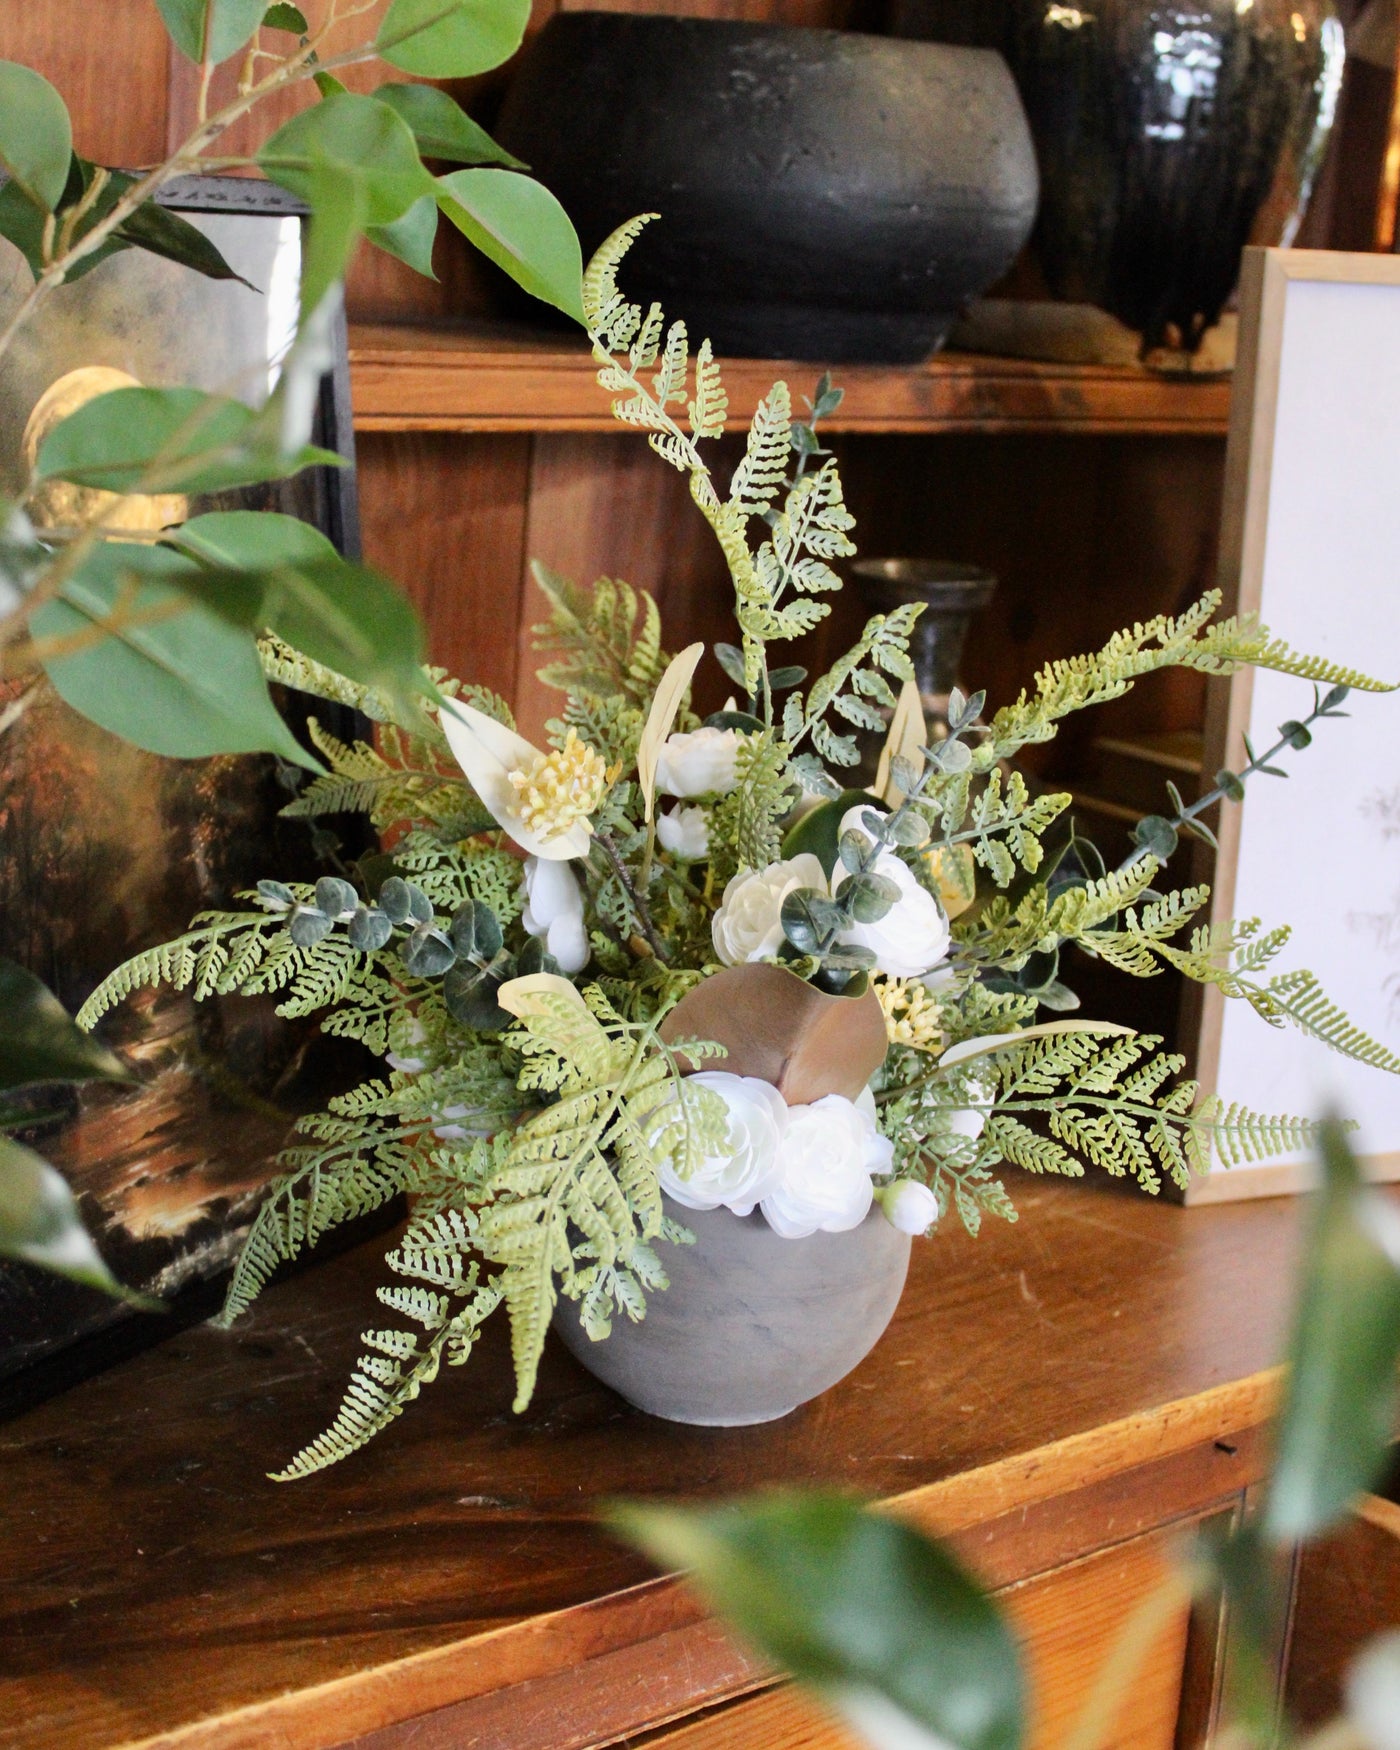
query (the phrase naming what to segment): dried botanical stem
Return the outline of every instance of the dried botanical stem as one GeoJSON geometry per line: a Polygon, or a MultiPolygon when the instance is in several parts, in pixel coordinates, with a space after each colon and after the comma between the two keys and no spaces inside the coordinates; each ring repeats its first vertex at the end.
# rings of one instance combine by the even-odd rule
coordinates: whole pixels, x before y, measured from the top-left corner
{"type": "Polygon", "coordinates": [[[605,833],[595,833],[594,841],[604,853],[629,899],[643,936],[656,958],[664,964],[669,963],[669,956],[652,920],[647,902],[634,883],[626,866],[611,838],[605,833]]]}

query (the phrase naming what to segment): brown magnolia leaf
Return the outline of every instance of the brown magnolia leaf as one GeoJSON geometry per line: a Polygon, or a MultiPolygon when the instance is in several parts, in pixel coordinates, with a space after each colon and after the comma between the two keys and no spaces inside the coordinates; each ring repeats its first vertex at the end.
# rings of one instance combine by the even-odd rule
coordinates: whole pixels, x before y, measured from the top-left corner
{"type": "MultiPolygon", "coordinates": [[[[726,1047],[729,1056],[700,1066],[765,1080],[779,1090],[790,1105],[808,1104],[834,1092],[854,1101],[884,1060],[888,1043],[884,1015],[873,991],[856,998],[826,994],[779,966],[753,963],[723,969],[692,989],[665,1018],[659,1032],[664,1042],[685,1039],[712,1041],[726,1047]]],[[[696,1067],[680,1058],[681,1067],[687,1072],[696,1067]]]]}

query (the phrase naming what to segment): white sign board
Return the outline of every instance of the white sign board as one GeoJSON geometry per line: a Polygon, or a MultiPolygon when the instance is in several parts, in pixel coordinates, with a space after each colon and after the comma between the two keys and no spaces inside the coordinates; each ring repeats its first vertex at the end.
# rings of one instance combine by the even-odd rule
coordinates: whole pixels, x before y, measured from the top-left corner
{"type": "MultiPolygon", "coordinates": [[[[1221,571],[1229,606],[1252,612],[1294,649],[1327,657],[1383,680],[1400,681],[1400,259],[1374,255],[1275,250],[1248,252],[1227,476],[1221,571]]],[[[1272,970],[1310,969],[1358,1028],[1400,1053],[1400,695],[1351,693],[1348,721],[1321,721],[1311,747],[1281,756],[1289,778],[1253,777],[1242,807],[1223,811],[1213,915],[1292,924],[1294,933],[1272,970]]],[[[1359,1121],[1358,1146],[1376,1177],[1400,1177],[1400,1077],[1346,1059],[1293,1028],[1272,1029],[1240,1000],[1227,1002],[1212,993],[1205,1003],[1199,1063],[1206,1086],[1257,1111],[1315,1117],[1330,1107],[1359,1121]]],[[[1309,682],[1260,670],[1229,682],[1228,711],[1214,711],[1207,735],[1207,771],[1243,765],[1245,732],[1259,752],[1275,743],[1281,723],[1306,716],[1313,702],[1309,682]]],[[[1280,1192],[1308,1182],[1302,1156],[1214,1172],[1191,1200],[1280,1192]]]]}

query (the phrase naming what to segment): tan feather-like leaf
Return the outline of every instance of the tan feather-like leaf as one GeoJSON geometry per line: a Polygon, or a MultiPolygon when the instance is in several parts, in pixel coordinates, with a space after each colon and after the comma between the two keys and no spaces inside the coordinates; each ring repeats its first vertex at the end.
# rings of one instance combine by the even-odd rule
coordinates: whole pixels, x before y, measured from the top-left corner
{"type": "Polygon", "coordinates": [[[538,1012],[534,999],[542,994],[566,997],[586,1009],[577,987],[561,975],[542,972],[518,977],[502,984],[496,993],[496,1000],[500,1007],[519,1018],[538,1012]]]}
{"type": "Polygon", "coordinates": [[[876,794],[892,808],[896,808],[904,801],[904,793],[893,781],[891,774],[893,757],[901,756],[910,762],[917,773],[921,773],[924,765],[923,747],[928,739],[919,687],[913,680],[906,680],[902,687],[894,710],[886,743],[881,753],[873,788],[876,794]]]}
{"type": "Polygon", "coordinates": [[[683,650],[671,661],[657,685],[646,724],[639,742],[637,756],[638,777],[645,804],[645,819],[649,824],[653,820],[657,766],[662,746],[670,733],[682,701],[705,647],[703,643],[697,642],[683,650]]]}

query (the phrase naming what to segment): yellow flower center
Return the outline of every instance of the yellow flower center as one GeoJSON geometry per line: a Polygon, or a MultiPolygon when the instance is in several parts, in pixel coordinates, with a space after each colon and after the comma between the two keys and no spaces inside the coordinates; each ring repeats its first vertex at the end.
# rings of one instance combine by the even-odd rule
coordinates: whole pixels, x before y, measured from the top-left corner
{"type": "Polygon", "coordinates": [[[920,983],[878,978],[872,984],[884,1013],[890,1042],[938,1055],[943,1048],[945,1035],[941,1020],[941,1007],[935,997],[920,983]]]}
{"type": "Polygon", "coordinates": [[[507,775],[518,796],[521,822],[530,831],[545,839],[563,834],[597,810],[607,786],[608,774],[603,757],[581,740],[573,728],[568,729],[563,747],[537,756],[531,768],[512,771],[507,775]]]}

